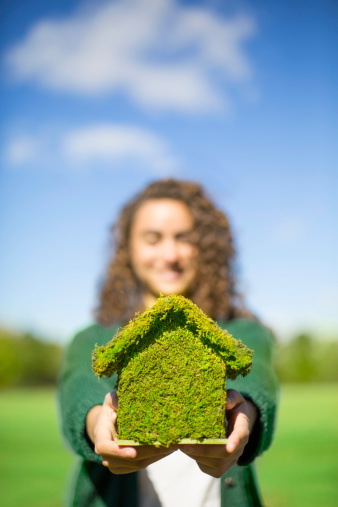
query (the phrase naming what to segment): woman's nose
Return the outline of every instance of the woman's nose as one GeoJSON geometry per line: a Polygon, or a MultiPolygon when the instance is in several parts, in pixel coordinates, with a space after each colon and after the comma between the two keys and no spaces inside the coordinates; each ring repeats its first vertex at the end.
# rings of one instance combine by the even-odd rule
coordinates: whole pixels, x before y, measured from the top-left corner
{"type": "Polygon", "coordinates": [[[168,241],[163,243],[163,249],[162,254],[165,261],[173,263],[178,261],[179,257],[179,249],[176,241],[168,241]]]}

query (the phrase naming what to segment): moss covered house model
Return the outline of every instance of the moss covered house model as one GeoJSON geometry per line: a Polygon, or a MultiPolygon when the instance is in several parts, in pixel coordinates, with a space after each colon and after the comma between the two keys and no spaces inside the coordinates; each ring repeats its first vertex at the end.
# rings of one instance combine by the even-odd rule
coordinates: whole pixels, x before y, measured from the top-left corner
{"type": "Polygon", "coordinates": [[[109,343],[100,347],[96,347],[93,353],[93,370],[98,377],[110,377],[117,372],[119,405],[118,412],[118,443],[129,445],[151,444],[168,446],[172,443],[186,443],[196,441],[200,443],[225,443],[225,413],[226,401],[225,378],[233,379],[240,374],[244,376],[250,371],[253,352],[240,341],[235,339],[204,314],[197,306],[182,296],[172,295],[165,297],[161,296],[153,307],[138,315],[122,329],[120,329],[109,343]]]}

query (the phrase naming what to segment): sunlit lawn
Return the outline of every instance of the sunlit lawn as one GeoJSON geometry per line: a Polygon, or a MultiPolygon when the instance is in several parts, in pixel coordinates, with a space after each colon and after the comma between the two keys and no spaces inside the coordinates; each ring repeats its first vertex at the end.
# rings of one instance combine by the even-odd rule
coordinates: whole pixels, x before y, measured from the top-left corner
{"type": "MultiPolygon", "coordinates": [[[[338,410],[338,386],[334,385],[303,386],[295,385],[283,387],[276,437],[273,446],[257,463],[266,507],[333,507],[337,505],[338,491],[338,434],[337,430],[338,410]]],[[[0,391],[0,505],[7,507],[61,507],[69,470],[74,459],[65,449],[59,436],[55,404],[54,390],[42,389],[27,390],[22,389],[0,391]]]]}
{"type": "Polygon", "coordinates": [[[276,437],[272,447],[261,459],[258,463],[260,479],[267,507],[288,507],[293,506],[304,507],[333,507],[338,505],[338,385],[309,385],[287,385],[283,387],[277,427],[276,437]]]}
{"type": "Polygon", "coordinates": [[[39,389],[29,390],[21,389],[19,390],[7,390],[0,393],[0,505],[7,507],[56,507],[62,505],[64,487],[69,468],[74,458],[64,447],[58,429],[54,389],[39,389]]]}

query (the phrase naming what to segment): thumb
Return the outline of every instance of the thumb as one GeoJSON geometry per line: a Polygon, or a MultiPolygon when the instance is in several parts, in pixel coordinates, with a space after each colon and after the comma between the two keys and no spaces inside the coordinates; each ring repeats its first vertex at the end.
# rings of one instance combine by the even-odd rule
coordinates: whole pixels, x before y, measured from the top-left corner
{"type": "Polygon", "coordinates": [[[110,392],[106,394],[104,401],[104,405],[108,405],[108,406],[116,411],[117,411],[118,405],[118,398],[116,392],[110,392]]]}
{"type": "Polygon", "coordinates": [[[118,409],[118,397],[116,393],[117,392],[111,392],[110,395],[111,395],[112,403],[113,408],[116,410],[118,409]]]}
{"type": "Polygon", "coordinates": [[[244,399],[242,395],[238,392],[239,391],[232,389],[227,390],[226,410],[230,410],[244,401],[244,399]]]}

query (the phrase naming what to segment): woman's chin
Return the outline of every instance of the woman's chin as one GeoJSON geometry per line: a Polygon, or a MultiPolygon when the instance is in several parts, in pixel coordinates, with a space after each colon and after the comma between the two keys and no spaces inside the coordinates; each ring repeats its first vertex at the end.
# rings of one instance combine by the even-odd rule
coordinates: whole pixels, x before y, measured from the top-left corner
{"type": "Polygon", "coordinates": [[[177,282],[170,282],[172,283],[167,283],[159,284],[153,289],[156,289],[152,291],[154,295],[157,295],[158,298],[161,293],[163,296],[167,296],[173,294],[184,295],[187,291],[187,289],[186,284],[181,283],[177,282]]]}

